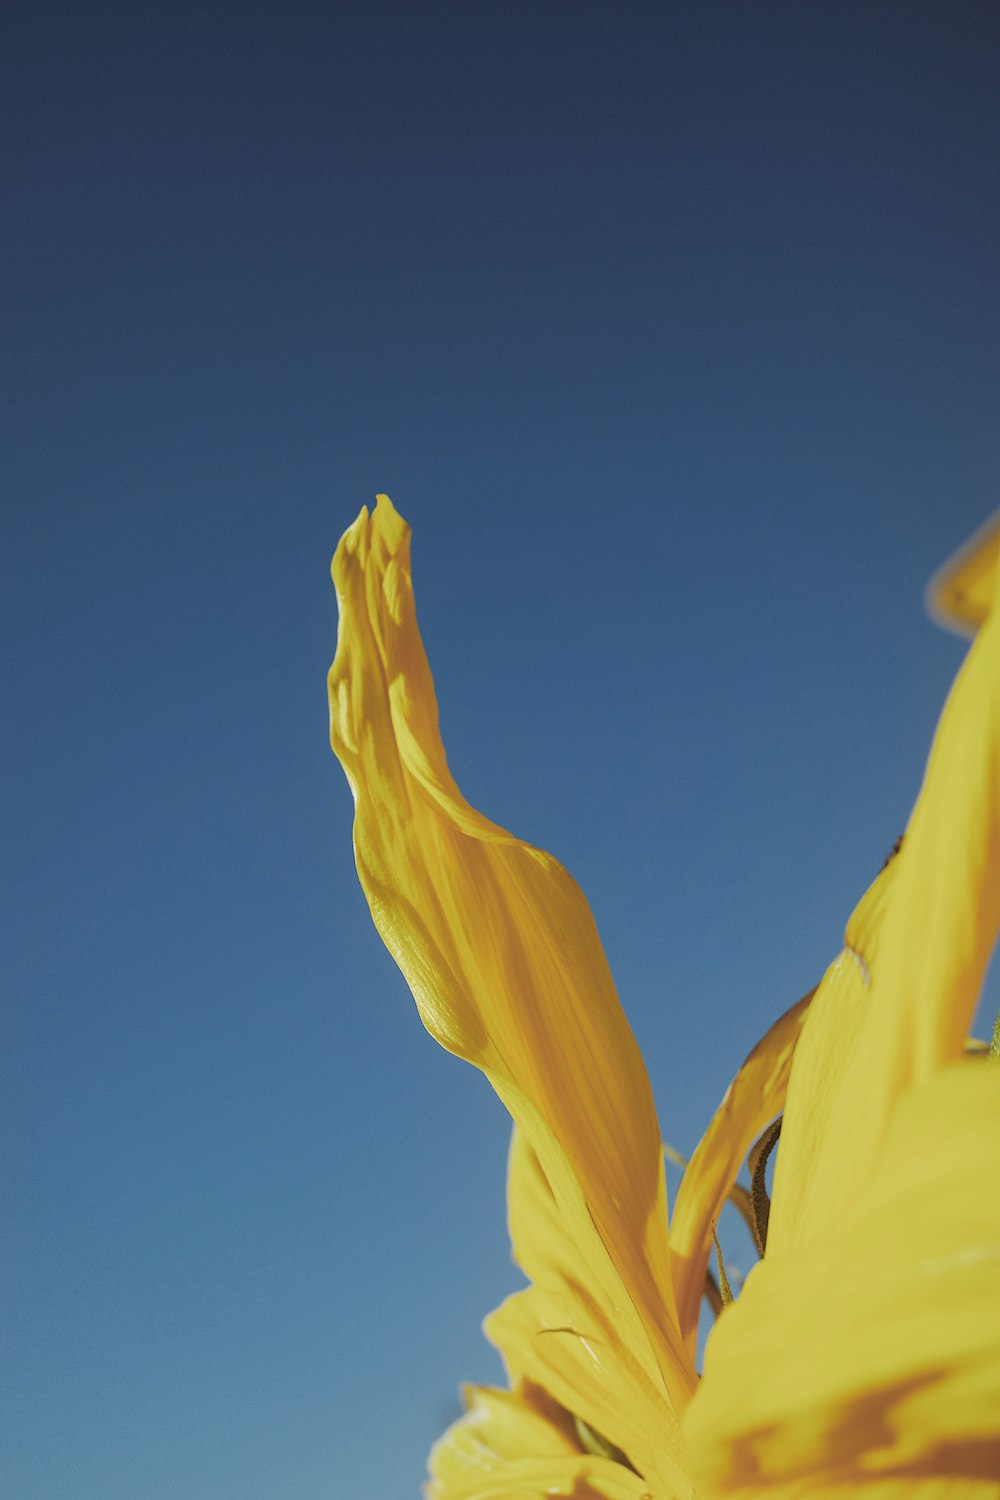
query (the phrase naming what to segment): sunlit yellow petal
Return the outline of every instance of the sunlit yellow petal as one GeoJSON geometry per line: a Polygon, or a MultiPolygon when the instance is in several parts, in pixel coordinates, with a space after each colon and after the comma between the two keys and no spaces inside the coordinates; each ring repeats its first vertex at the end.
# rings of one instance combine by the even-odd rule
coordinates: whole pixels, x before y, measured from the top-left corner
{"type": "Polygon", "coordinates": [[[965,1036],[1000,921],[1000,609],[989,615],[989,586],[1000,587],[997,529],[936,583],[937,607],[982,627],[946,706],[902,851],[873,885],[848,923],[846,943],[812,1000],[787,1013],[745,1062],[686,1172],[668,1245],[659,1129],[642,1060],[621,1011],[586,901],[558,862],[491,823],[464,801],[448,770],[411,592],[408,529],[384,496],[344,536],[333,564],[342,617],[330,684],[331,739],[354,791],[356,860],[375,923],[408,980],[425,1024],[440,1043],[485,1071],[518,1125],[511,1157],[510,1220],[514,1254],[533,1284],[506,1301],[486,1323],[506,1362],[512,1391],[473,1390],[468,1414],[447,1433],[433,1454],[430,1500],[694,1500],[771,1500],[847,1500],[1000,1500],[1000,1217],[989,1185],[1000,1150],[1000,1068],[963,1059],[965,1036]],[[693,1342],[713,1223],[751,1141],[784,1104],[785,1129],[777,1161],[767,1255],[710,1336],[706,1378],[694,1398],[693,1342]]]}
{"type": "Polygon", "coordinates": [[[428,1500],[510,1500],[510,1496],[539,1500],[547,1496],[588,1497],[592,1500],[653,1500],[647,1484],[632,1471],[616,1463],[584,1452],[574,1433],[572,1418],[543,1391],[524,1382],[511,1391],[469,1386],[463,1393],[468,1412],[435,1444],[430,1457],[430,1480],[425,1492],[428,1500]]]}
{"type": "Polygon", "coordinates": [[[651,1500],[647,1486],[637,1475],[615,1464],[593,1456],[574,1459],[523,1459],[510,1461],[482,1480],[476,1489],[455,1490],[433,1485],[427,1491],[430,1500],[651,1500]]]}
{"type": "Polygon", "coordinates": [[[580,1445],[574,1434],[571,1417],[542,1392],[525,1385],[511,1391],[469,1386],[462,1391],[466,1414],[452,1425],[432,1449],[429,1464],[431,1480],[427,1493],[431,1500],[464,1500],[511,1462],[528,1458],[547,1459],[582,1456],[580,1445]]]}
{"type": "MultiPolygon", "coordinates": [[[[857,1052],[870,1011],[871,966],[881,960],[881,927],[886,906],[899,869],[899,855],[886,866],[858,904],[847,925],[844,948],[824,975],[804,1020],[787,1093],[782,1134],[776,1160],[768,1236],[768,1253],[778,1256],[824,1231],[853,1191],[860,1164],[847,1155],[837,1134],[841,1111],[852,1100],[858,1105],[856,1086],[857,1052]]],[[[865,1167],[872,1153],[866,1151],[865,1167]]]]}
{"type": "Polygon", "coordinates": [[[684,1470],[673,1456],[679,1445],[657,1387],[646,1380],[644,1371],[627,1344],[608,1327],[596,1305],[589,1304],[585,1287],[577,1297],[564,1298],[550,1289],[531,1286],[507,1299],[485,1322],[486,1335],[503,1350],[507,1369],[514,1379],[527,1370],[562,1404],[568,1404],[599,1436],[620,1447],[643,1477],[654,1500],[691,1500],[691,1487],[684,1470]]]}
{"type": "MultiPolygon", "coordinates": [[[[996,1500],[1000,1493],[1000,1482],[989,1479],[920,1474],[912,1471],[901,1477],[872,1479],[861,1467],[846,1470],[835,1482],[825,1478],[820,1484],[809,1478],[769,1486],[725,1491],[740,1500],[996,1500]]],[[[699,1495],[699,1500],[722,1500],[718,1492],[699,1495]]]]}
{"type": "Polygon", "coordinates": [[[571,1225],[550,1188],[537,1157],[522,1133],[516,1131],[512,1145],[508,1195],[511,1236],[515,1258],[534,1285],[508,1299],[485,1323],[486,1334],[500,1348],[512,1381],[528,1380],[542,1386],[616,1448],[623,1450],[655,1489],[656,1495],[687,1495],[688,1489],[682,1468],[678,1427],[639,1315],[593,1227],[578,1219],[571,1225]]]}
{"type": "Polygon", "coordinates": [[[792,1059],[812,996],[810,992],[775,1023],[744,1061],[689,1162],[681,1182],[670,1227],[670,1237],[676,1301],[682,1331],[693,1351],[706,1269],[712,1244],[712,1230],[752,1143],[766,1125],[783,1110],[792,1059]]]}
{"type": "Polygon", "coordinates": [[[440,736],[434,688],[416,622],[409,566],[409,529],[383,495],[372,517],[364,510],[342,540],[332,566],[341,611],[337,653],[329,677],[331,740],[355,795],[355,850],[359,874],[379,931],[410,984],[424,1023],[440,1043],[483,1069],[531,1143],[570,1227],[587,1216],[640,1312],[643,1326],[675,1408],[683,1405],[694,1380],[676,1321],[670,1272],[659,1127],[643,1062],[621,1009],[590,910],[577,885],[551,856],[513,837],[468,806],[449,773],[440,736]]]}
{"type": "Polygon", "coordinates": [[[723,1314],[708,1340],[705,1377],[684,1419],[689,1464],[700,1495],[770,1495],[769,1485],[801,1482],[817,1495],[856,1472],[870,1478],[994,1481],[1000,1474],[1000,1199],[991,1189],[1000,1152],[1000,1067],[964,1060],[913,1086],[899,1102],[867,1183],[859,1198],[822,1239],[787,1255],[769,1255],[751,1274],[738,1301],[723,1314]]]}
{"type": "Polygon", "coordinates": [[[995,611],[980,631],[948,699],[931,750],[926,776],[897,861],[898,872],[886,911],[880,957],[872,971],[872,1023],[865,1041],[864,1065],[873,1090],[865,1108],[872,1116],[879,1107],[886,1120],[900,1091],[962,1054],[1000,922],[1000,611],[995,611]]]}
{"type": "Polygon", "coordinates": [[[924,782],[901,848],[849,924],[846,948],[823,982],[805,1024],[788,1093],[784,1132],[775,1172],[771,1242],[776,1254],[805,1243],[836,1220],[865,1180],[897,1099],[910,1086],[961,1055],[1000,922],[1000,611],[993,611],[977,636],[949,696],[933,743],[924,782]]]}

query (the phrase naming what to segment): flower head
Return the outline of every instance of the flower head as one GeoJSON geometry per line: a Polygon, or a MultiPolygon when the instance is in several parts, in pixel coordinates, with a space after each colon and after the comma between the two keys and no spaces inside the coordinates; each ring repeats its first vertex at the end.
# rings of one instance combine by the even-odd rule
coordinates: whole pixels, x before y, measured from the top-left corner
{"type": "Polygon", "coordinates": [[[1000,1497],[1000,1195],[991,1188],[1000,1154],[1000,1067],[965,1054],[965,1039],[1000,919],[1000,610],[989,608],[945,709],[905,840],[848,922],[845,945],[814,993],[785,1013],[747,1058],[685,1172],[669,1229],[660,1130],[645,1067],[623,1013],[586,899],[559,862],[484,818],[464,800],[447,767],[432,679],[417,626],[409,562],[409,530],[385,495],[344,534],[332,566],[340,607],[339,643],[329,679],[331,739],[354,794],[356,865],[378,930],[406,977],[426,1027],[442,1045],[484,1071],[515,1121],[507,1195],[513,1252],[530,1282],[488,1318],[485,1330],[504,1356],[510,1388],[469,1390],[466,1413],[431,1454],[430,1500],[541,1500],[542,1496],[631,1500],[827,1496],[861,1490],[873,1500],[1000,1497]],[[715,1223],[751,1143],[784,1110],[764,1256],[710,1335],[703,1378],[696,1371],[693,1345],[715,1223]]]}

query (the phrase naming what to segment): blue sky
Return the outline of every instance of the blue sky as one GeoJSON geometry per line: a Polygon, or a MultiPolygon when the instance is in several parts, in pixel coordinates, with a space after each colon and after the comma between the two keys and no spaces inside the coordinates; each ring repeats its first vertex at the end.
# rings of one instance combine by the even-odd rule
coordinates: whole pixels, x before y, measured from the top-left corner
{"type": "Polygon", "coordinates": [[[455,1411],[458,1381],[499,1378],[479,1321],[516,1284],[504,1230],[505,1117],[480,1078],[433,1046],[371,924],[352,869],[350,794],[328,748],[324,681],[337,630],[328,558],[360,506],[385,489],[413,525],[417,597],[453,770],[470,801],[563,860],[587,891],[651,1073],[667,1138],[690,1150],[745,1050],[837,953],[844,920],[906,821],[937,714],[964,648],[922,615],[926,577],[997,504],[997,11],[991,4],[574,4],[72,7],[9,8],[4,24],[4,667],[3,1323],[7,1350],[0,1488],[16,1500],[250,1500],[417,1496],[428,1444],[455,1411]]]}

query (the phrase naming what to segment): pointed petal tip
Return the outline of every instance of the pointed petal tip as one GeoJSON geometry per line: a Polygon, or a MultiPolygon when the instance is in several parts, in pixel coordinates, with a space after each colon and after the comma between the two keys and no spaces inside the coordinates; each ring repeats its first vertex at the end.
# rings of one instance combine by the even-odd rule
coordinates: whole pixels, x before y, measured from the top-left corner
{"type": "Polygon", "coordinates": [[[395,507],[387,494],[380,492],[376,494],[376,504],[372,519],[373,532],[385,541],[390,557],[400,551],[408,542],[411,532],[411,528],[395,507]]]}
{"type": "Polygon", "coordinates": [[[331,562],[331,575],[336,586],[349,558],[359,557],[362,566],[366,566],[369,550],[372,546],[382,545],[386,559],[391,559],[405,552],[412,529],[396,509],[388,495],[379,491],[375,496],[375,506],[371,511],[366,503],[362,506],[356,518],[341,536],[331,562]]]}
{"type": "Polygon", "coordinates": [[[331,562],[330,571],[335,584],[337,583],[338,571],[343,558],[357,553],[362,543],[362,539],[367,530],[369,519],[368,505],[363,505],[356,518],[346,529],[340,537],[331,562]]]}

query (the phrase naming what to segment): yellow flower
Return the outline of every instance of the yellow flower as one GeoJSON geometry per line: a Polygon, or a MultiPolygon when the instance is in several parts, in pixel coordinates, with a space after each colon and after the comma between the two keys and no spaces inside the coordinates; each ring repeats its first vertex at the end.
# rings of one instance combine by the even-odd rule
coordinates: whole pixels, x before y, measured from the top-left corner
{"type": "Polygon", "coordinates": [[[1000,610],[994,609],[995,538],[976,594],[986,618],[948,700],[904,844],[864,897],[848,924],[845,945],[815,993],[778,1020],[736,1077],[683,1177],[669,1232],[660,1131],[644,1064],[624,1016],[586,899],[557,861],[490,822],[464,800],[446,766],[431,675],[416,622],[409,561],[409,530],[385,495],[345,533],[332,564],[341,617],[330,681],[331,740],[355,796],[355,858],[375,924],[407,979],[426,1027],[444,1047],[482,1068],[516,1122],[508,1184],[513,1254],[530,1282],[490,1316],[485,1329],[504,1356],[511,1389],[467,1391],[468,1411],[432,1452],[431,1500],[540,1500],[544,1496],[638,1500],[864,1495],[869,1500],[983,1500],[1000,1494],[1000,1066],[962,1053],[1000,916],[1000,610]],[[752,1141],[784,1109],[765,1256],[709,1336],[704,1377],[695,1372],[694,1340],[714,1224],[752,1141]]]}

